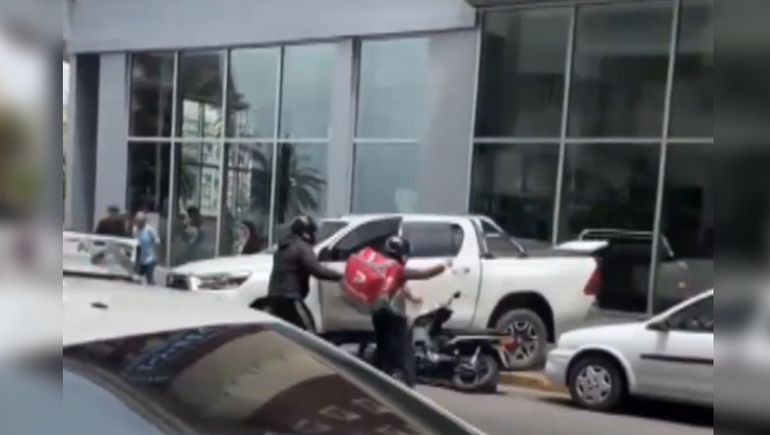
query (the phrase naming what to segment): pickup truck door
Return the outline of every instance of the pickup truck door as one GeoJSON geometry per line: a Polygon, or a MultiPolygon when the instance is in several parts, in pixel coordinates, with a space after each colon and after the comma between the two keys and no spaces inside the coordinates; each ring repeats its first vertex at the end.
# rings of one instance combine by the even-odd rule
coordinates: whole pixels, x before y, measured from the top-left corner
{"type": "MultiPolygon", "coordinates": [[[[362,249],[368,247],[382,251],[386,240],[390,237],[399,233],[402,219],[398,217],[369,220],[353,228],[336,243],[320,252],[319,257],[325,266],[343,272],[348,258],[362,249]]],[[[370,317],[363,315],[354,309],[343,300],[339,283],[321,281],[319,285],[320,290],[321,314],[325,331],[364,331],[372,329],[370,317]]]]}
{"type": "Polygon", "coordinates": [[[422,298],[423,302],[419,305],[408,303],[407,310],[411,321],[421,313],[449,300],[456,291],[461,292],[461,297],[452,302],[453,315],[446,326],[451,328],[462,329],[470,328],[479,294],[481,277],[479,247],[473,225],[466,219],[431,221],[429,220],[405,221],[402,230],[404,237],[410,241],[412,252],[407,266],[411,268],[428,268],[445,262],[450,258],[453,263],[451,270],[429,280],[421,281],[413,281],[408,284],[414,294],[422,298]]]}

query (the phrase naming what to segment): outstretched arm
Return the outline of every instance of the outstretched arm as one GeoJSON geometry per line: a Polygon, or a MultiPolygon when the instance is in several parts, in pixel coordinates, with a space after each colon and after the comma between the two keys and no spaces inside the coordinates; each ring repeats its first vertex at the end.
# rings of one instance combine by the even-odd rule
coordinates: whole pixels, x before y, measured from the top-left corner
{"type": "Polygon", "coordinates": [[[405,270],[405,276],[407,281],[412,280],[427,280],[437,276],[443,273],[447,268],[447,266],[443,264],[441,264],[428,268],[423,269],[407,268],[405,270]]]}
{"type": "Polygon", "coordinates": [[[343,274],[323,266],[318,260],[312,249],[308,246],[302,248],[301,255],[301,260],[303,264],[310,273],[311,275],[320,280],[333,281],[339,281],[343,278],[343,274]]]}

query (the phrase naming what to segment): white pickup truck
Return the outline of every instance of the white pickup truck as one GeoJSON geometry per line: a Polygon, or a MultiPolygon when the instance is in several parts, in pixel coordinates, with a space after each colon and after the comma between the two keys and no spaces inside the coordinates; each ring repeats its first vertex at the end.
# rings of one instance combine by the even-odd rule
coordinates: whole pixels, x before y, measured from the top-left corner
{"type": "MultiPolygon", "coordinates": [[[[516,339],[517,348],[511,355],[511,365],[518,370],[539,365],[545,357],[547,344],[584,319],[594,301],[600,282],[595,260],[589,256],[571,255],[592,248],[594,242],[574,242],[561,248],[565,255],[554,254],[558,249],[542,256],[530,255],[491,220],[485,217],[424,215],[354,215],[322,221],[315,250],[320,260],[328,266],[342,271],[348,257],[365,247],[379,248],[389,236],[400,233],[411,241],[412,250],[409,266],[421,267],[452,259],[453,269],[431,280],[411,283],[411,288],[424,299],[422,307],[428,308],[447,299],[458,290],[462,297],[453,304],[455,312],[447,327],[467,330],[492,328],[510,332],[516,339]]],[[[258,255],[219,258],[185,264],[172,270],[167,279],[168,287],[192,291],[214,293],[250,306],[266,295],[273,257],[267,252],[258,255]]],[[[306,302],[311,310],[317,331],[329,336],[371,331],[371,321],[348,306],[341,298],[338,283],[313,282],[306,302]]],[[[412,314],[417,314],[421,307],[411,307],[412,314]]]]}

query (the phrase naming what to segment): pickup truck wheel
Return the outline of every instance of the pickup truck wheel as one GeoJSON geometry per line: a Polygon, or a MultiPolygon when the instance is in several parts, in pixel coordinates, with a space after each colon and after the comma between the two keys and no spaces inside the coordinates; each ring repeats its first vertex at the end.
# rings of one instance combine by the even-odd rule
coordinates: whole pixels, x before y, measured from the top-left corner
{"type": "Polygon", "coordinates": [[[514,340],[514,348],[507,353],[510,367],[514,370],[524,370],[538,368],[544,363],[547,349],[547,329],[544,322],[538,314],[528,309],[514,309],[503,314],[496,323],[496,329],[510,334],[514,340]]]}

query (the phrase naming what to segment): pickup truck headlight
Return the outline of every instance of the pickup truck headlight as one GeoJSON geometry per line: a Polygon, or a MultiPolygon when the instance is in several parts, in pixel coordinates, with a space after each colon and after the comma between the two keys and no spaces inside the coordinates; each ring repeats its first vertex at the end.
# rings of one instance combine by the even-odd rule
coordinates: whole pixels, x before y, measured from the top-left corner
{"type": "Polygon", "coordinates": [[[190,281],[192,289],[209,290],[226,290],[238,288],[251,276],[251,272],[245,272],[226,273],[216,274],[198,275],[190,277],[190,281]]]}

